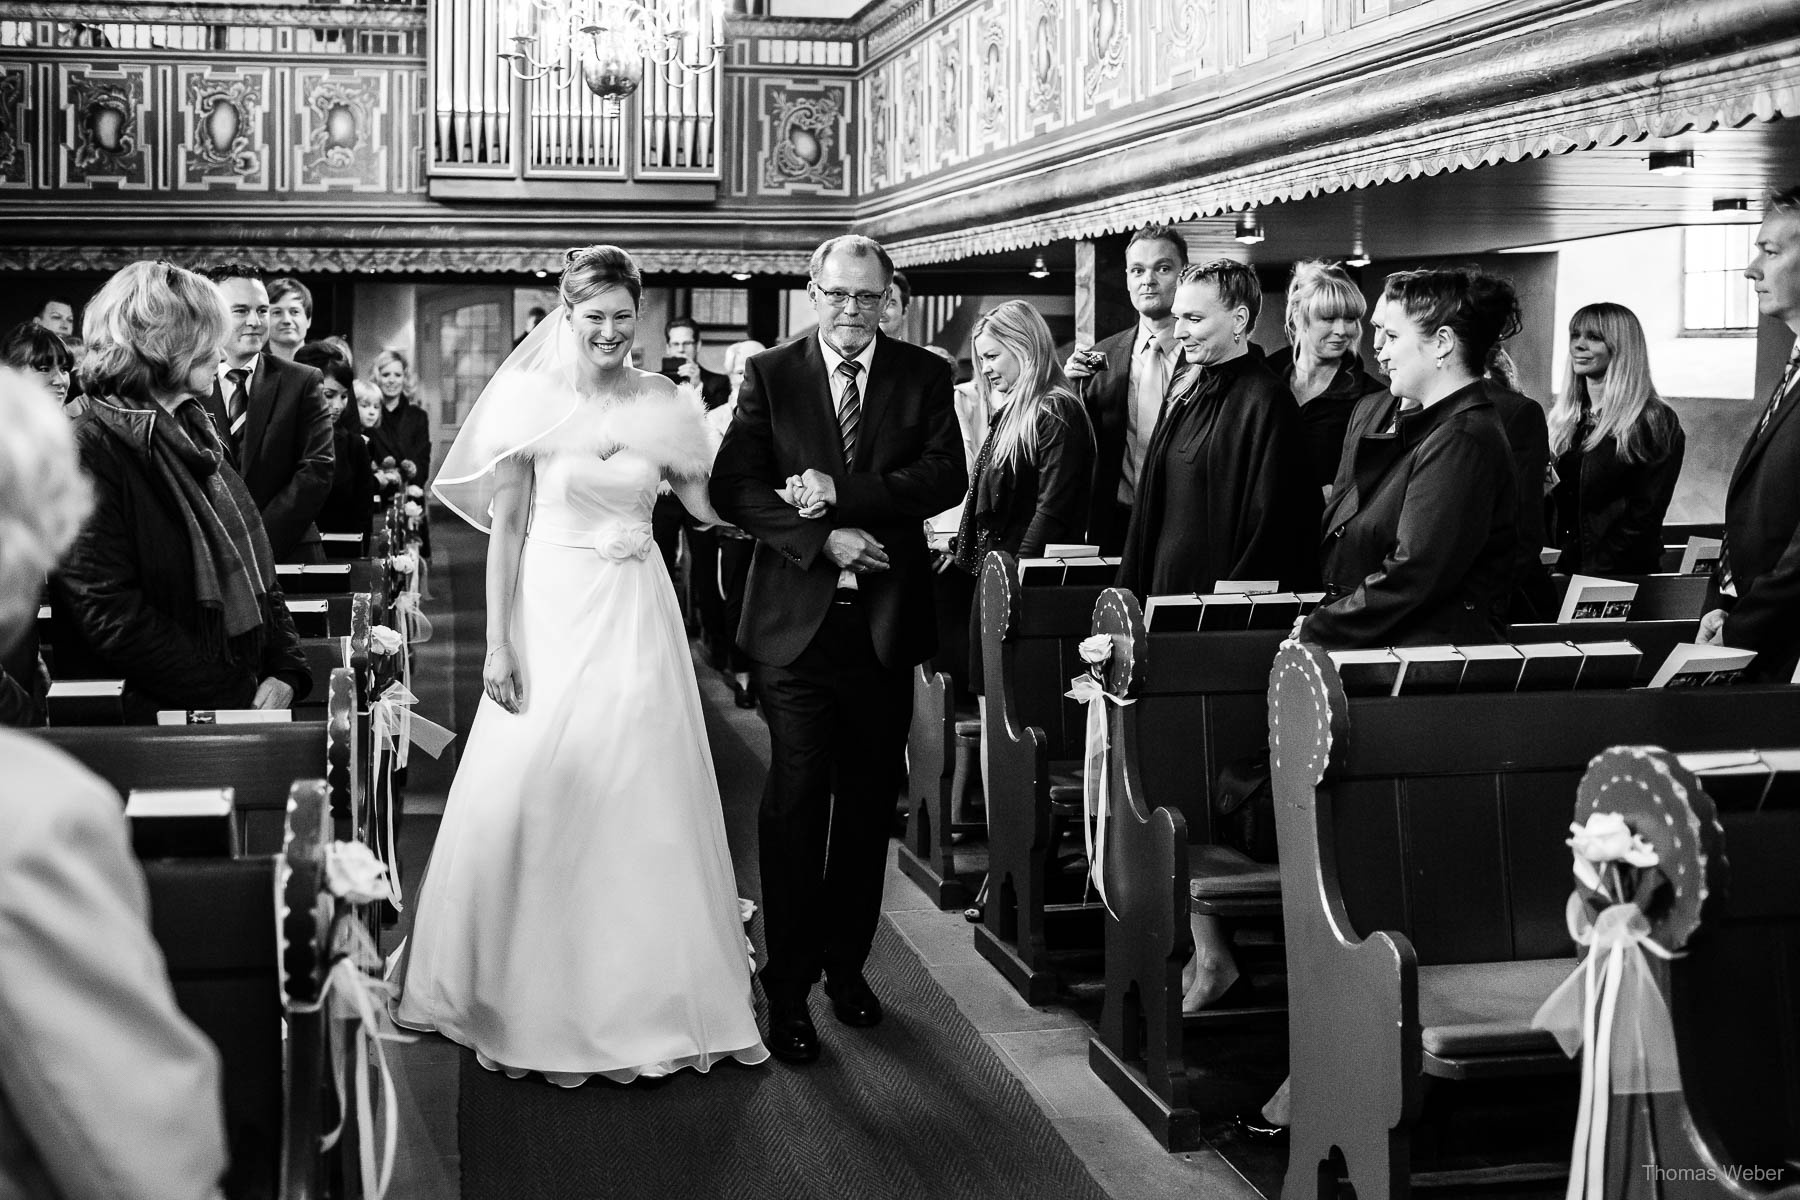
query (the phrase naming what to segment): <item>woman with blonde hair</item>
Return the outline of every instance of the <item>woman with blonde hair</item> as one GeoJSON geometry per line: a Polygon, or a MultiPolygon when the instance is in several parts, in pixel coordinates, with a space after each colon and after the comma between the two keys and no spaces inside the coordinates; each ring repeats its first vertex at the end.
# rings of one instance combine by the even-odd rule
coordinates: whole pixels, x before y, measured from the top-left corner
{"type": "Polygon", "coordinates": [[[114,274],[86,310],[81,378],[87,404],[74,426],[81,464],[94,483],[96,506],[51,588],[59,612],[57,662],[80,661],[124,682],[127,719],[154,721],[159,709],[287,708],[312,682],[279,584],[259,509],[226,457],[216,429],[198,397],[211,393],[230,321],[219,290],[203,277],[167,263],[138,262],[114,274]]]}
{"type": "MultiPolygon", "coordinates": [[[[368,432],[370,457],[377,470],[397,470],[405,486],[422,486],[430,475],[431,443],[430,422],[418,393],[417,379],[406,353],[390,346],[378,353],[371,364],[369,378],[381,391],[383,411],[380,423],[368,432]]],[[[430,554],[430,525],[421,523],[421,551],[427,558],[430,554]]]]}
{"type": "Polygon", "coordinates": [[[972,331],[976,395],[982,409],[994,414],[973,466],[953,552],[956,565],[977,576],[986,553],[997,548],[1021,556],[1035,556],[1051,543],[1080,541],[1091,487],[1094,439],[1086,413],[1057,360],[1048,327],[1039,312],[1027,302],[1012,299],[979,317],[972,331]]]}
{"type": "Polygon", "coordinates": [[[1562,550],[1556,569],[1568,573],[1648,573],[1656,571],[1662,549],[1661,527],[1683,463],[1685,439],[1678,417],[1660,397],[1652,381],[1642,325],[1629,308],[1604,301],[1578,309],[1570,321],[1569,368],[1565,385],[1549,415],[1550,448],[1555,470],[1551,493],[1553,542],[1562,550]]]}
{"type": "Polygon", "coordinates": [[[1300,425],[1309,478],[1322,489],[1329,489],[1337,470],[1350,417],[1361,397],[1386,390],[1382,382],[1363,368],[1358,351],[1367,304],[1362,292],[1340,265],[1322,260],[1307,260],[1295,263],[1286,296],[1284,327],[1289,346],[1268,357],[1268,365],[1288,386],[1300,410],[1300,425]]]}

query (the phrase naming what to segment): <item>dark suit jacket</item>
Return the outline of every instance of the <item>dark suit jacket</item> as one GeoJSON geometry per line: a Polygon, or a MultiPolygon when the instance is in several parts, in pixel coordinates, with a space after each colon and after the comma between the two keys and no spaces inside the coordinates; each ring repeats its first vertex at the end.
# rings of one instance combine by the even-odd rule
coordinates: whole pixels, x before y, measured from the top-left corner
{"type": "Polygon", "coordinates": [[[1046,545],[1058,542],[1080,542],[1088,513],[1093,471],[1093,437],[1081,405],[1066,395],[1060,402],[1053,400],[1061,420],[1046,411],[1039,417],[1039,444],[1035,463],[1019,459],[1004,470],[989,467],[975,483],[966,504],[973,503],[975,527],[982,532],[983,549],[1002,549],[1019,556],[1038,556],[1046,545]]]}
{"type": "Polygon", "coordinates": [[[1649,574],[1657,570],[1663,549],[1662,526],[1684,459],[1685,438],[1675,413],[1668,409],[1669,435],[1660,455],[1638,462],[1624,462],[1619,456],[1616,440],[1608,438],[1581,454],[1578,478],[1562,481],[1552,501],[1554,539],[1563,552],[1556,566],[1560,572],[1649,574]]]}
{"type": "MultiPolygon", "coordinates": [[[[322,376],[318,369],[293,363],[264,352],[248,385],[248,411],[237,468],[262,514],[273,554],[280,562],[308,556],[320,540],[314,520],[331,489],[335,470],[331,413],[321,393],[322,376]]],[[[207,406],[221,432],[229,430],[224,396],[216,384],[207,406]]],[[[220,439],[230,445],[229,436],[220,439]]]]}
{"type": "Polygon", "coordinates": [[[1324,516],[1321,555],[1328,600],[1306,620],[1301,637],[1330,649],[1499,641],[1505,638],[1505,607],[1515,565],[1517,492],[1511,453],[1487,384],[1479,380],[1422,412],[1408,416],[1389,434],[1400,401],[1380,392],[1360,403],[1346,435],[1345,461],[1324,516]]]}
{"type": "Polygon", "coordinates": [[[1725,516],[1728,561],[1738,596],[1721,600],[1729,608],[1723,632],[1724,644],[1759,653],[1746,677],[1769,682],[1786,682],[1800,660],[1800,481],[1800,381],[1794,382],[1765,431],[1758,437],[1753,429],[1733,473],[1726,497],[1725,516]]]}
{"type": "Polygon", "coordinates": [[[1117,501],[1128,429],[1128,406],[1132,352],[1141,327],[1136,323],[1096,344],[1093,348],[1106,356],[1106,365],[1088,378],[1073,381],[1087,411],[1095,441],[1093,477],[1086,538],[1100,545],[1103,553],[1115,553],[1123,546],[1126,530],[1117,501]]]}
{"type": "Polygon", "coordinates": [[[1220,365],[1201,368],[1198,380],[1189,380],[1187,365],[1172,388],[1145,456],[1117,583],[1143,596],[1211,591],[1218,580],[1277,580],[1290,589],[1308,590],[1318,576],[1314,547],[1320,506],[1319,490],[1307,478],[1297,407],[1287,386],[1270,371],[1260,351],[1252,345],[1246,354],[1220,365]]]}
{"type": "Polygon", "coordinates": [[[728,377],[701,367],[700,371],[701,375],[700,384],[703,406],[709,411],[727,402],[730,395],[730,383],[728,377]]]}
{"type": "Polygon", "coordinates": [[[930,566],[923,521],[955,504],[968,482],[948,364],[922,348],[879,335],[864,393],[855,461],[846,465],[824,360],[817,336],[801,338],[749,358],[733,419],[714,463],[710,489],[714,505],[725,518],[757,538],[738,638],[740,646],[756,661],[787,666],[812,642],[833,599],[839,571],[822,549],[833,528],[860,528],[882,543],[890,569],[858,576],[875,650],[888,669],[906,669],[924,660],[937,649],[930,566]],[[788,478],[811,468],[833,477],[838,502],[823,518],[806,519],[776,494],[788,478]]]}

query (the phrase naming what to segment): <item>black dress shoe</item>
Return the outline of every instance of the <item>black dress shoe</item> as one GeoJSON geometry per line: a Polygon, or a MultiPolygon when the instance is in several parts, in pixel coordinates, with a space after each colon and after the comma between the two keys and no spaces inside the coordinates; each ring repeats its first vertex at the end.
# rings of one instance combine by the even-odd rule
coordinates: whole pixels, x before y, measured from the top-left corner
{"type": "Polygon", "coordinates": [[[850,1027],[867,1028],[879,1024],[883,1015],[881,1003],[865,981],[861,973],[857,972],[841,979],[828,977],[824,986],[827,996],[831,999],[835,1016],[842,1023],[850,1027]]]}
{"type": "Polygon", "coordinates": [[[757,700],[753,690],[739,686],[734,680],[732,684],[735,706],[741,709],[752,709],[756,707],[757,700]]]}
{"type": "Polygon", "coordinates": [[[803,1064],[816,1061],[820,1054],[820,1045],[817,1032],[804,1000],[778,1002],[771,998],[770,1007],[770,1026],[766,1046],[773,1056],[781,1061],[794,1064],[803,1064]]]}
{"type": "Polygon", "coordinates": [[[1263,1116],[1260,1109],[1247,1109],[1237,1113],[1233,1119],[1233,1126],[1240,1135],[1248,1141],[1269,1144],[1276,1143],[1286,1139],[1289,1133],[1289,1126],[1273,1124],[1263,1116]]]}

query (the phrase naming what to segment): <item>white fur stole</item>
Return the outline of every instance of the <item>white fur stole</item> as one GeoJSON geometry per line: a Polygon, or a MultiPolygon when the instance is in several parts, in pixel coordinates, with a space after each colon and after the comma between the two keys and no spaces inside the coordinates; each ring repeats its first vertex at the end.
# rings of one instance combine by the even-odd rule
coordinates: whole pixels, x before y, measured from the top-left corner
{"type": "Polygon", "coordinates": [[[592,454],[607,458],[621,449],[629,449],[654,463],[664,474],[678,478],[703,479],[709,474],[716,440],[711,436],[700,401],[675,389],[649,386],[630,399],[603,404],[581,404],[572,416],[518,452],[520,457],[532,458],[563,454],[592,454]]]}

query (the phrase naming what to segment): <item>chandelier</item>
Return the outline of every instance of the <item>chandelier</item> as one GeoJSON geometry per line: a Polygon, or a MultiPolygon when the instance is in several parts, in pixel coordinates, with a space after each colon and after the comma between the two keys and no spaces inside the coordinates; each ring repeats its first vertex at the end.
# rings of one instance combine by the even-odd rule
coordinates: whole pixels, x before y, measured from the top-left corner
{"type": "Polygon", "coordinates": [[[673,84],[683,75],[700,75],[714,70],[724,58],[724,0],[510,0],[514,26],[507,38],[516,48],[500,54],[517,78],[530,81],[551,77],[558,87],[569,87],[578,75],[589,89],[615,109],[621,100],[639,90],[648,65],[673,84]]]}

